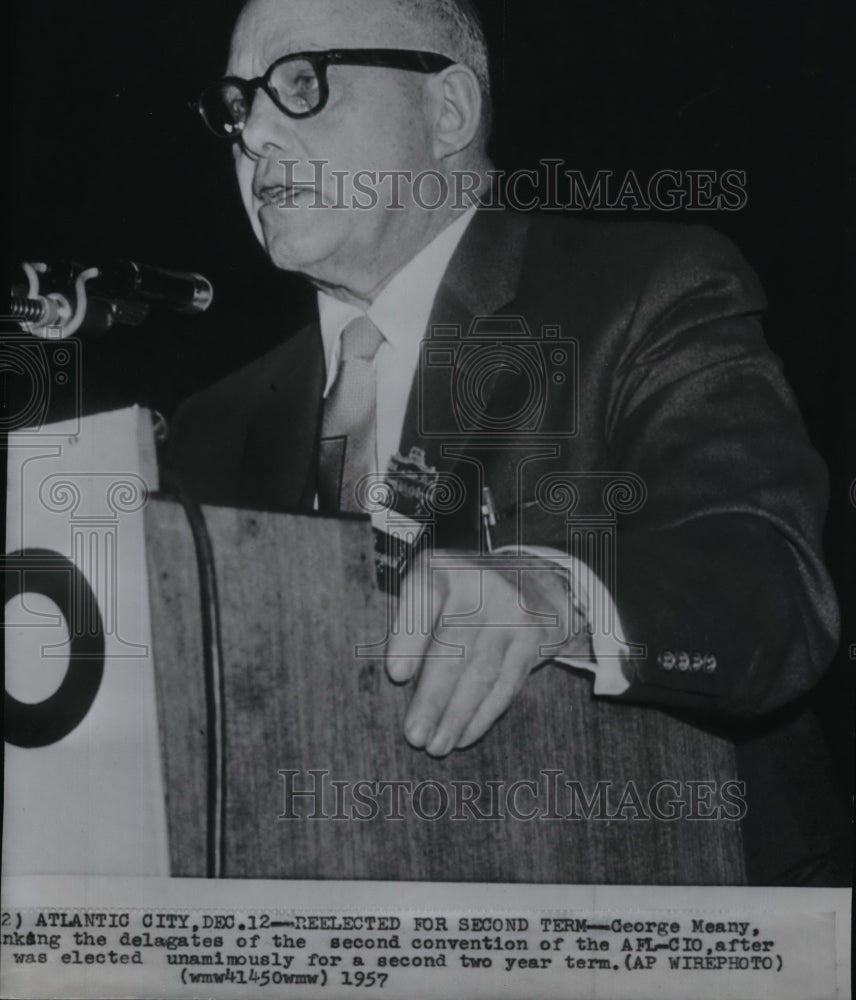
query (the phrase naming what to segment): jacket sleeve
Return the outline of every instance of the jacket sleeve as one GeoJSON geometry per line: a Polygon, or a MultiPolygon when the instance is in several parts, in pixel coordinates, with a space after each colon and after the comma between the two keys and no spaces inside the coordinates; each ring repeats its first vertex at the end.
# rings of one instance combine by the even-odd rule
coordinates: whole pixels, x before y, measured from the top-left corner
{"type": "Polygon", "coordinates": [[[646,499],[640,510],[620,522],[616,542],[616,604],[627,639],[641,644],[645,653],[622,664],[631,686],[622,698],[732,720],[769,712],[811,689],[829,663],[837,642],[838,618],[834,594],[821,559],[821,528],[827,500],[827,471],[809,443],[796,403],[776,360],[764,342],[758,317],[766,302],[755,275],[728,241],[703,227],[684,230],[648,270],[615,370],[607,419],[609,466],[634,473],[644,484],[646,499]]]}

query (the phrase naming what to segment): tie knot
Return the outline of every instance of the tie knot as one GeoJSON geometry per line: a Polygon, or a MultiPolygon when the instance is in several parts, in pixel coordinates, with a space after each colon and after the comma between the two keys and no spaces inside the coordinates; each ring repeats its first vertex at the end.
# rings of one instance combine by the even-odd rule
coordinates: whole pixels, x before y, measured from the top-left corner
{"type": "Polygon", "coordinates": [[[366,316],[360,316],[348,323],[342,334],[342,342],[341,353],[342,361],[346,362],[358,359],[373,360],[383,341],[383,336],[373,322],[366,316]]]}

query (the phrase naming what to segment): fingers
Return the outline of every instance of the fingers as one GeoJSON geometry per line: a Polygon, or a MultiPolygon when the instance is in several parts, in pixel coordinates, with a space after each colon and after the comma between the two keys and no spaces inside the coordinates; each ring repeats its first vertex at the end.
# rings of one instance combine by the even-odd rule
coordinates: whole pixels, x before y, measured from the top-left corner
{"type": "Polygon", "coordinates": [[[505,712],[519,693],[535,664],[527,662],[529,650],[517,641],[513,641],[509,646],[506,656],[506,667],[488,695],[479,705],[457,740],[455,747],[461,749],[471,745],[481,738],[488,730],[505,712]]]}
{"type": "Polygon", "coordinates": [[[405,737],[412,746],[419,748],[425,748],[434,753],[435,740],[438,724],[448,703],[452,697],[460,679],[464,664],[463,659],[432,659],[424,664],[417,687],[405,717],[404,728],[405,737]]]}
{"type": "Polygon", "coordinates": [[[418,633],[412,634],[394,634],[390,636],[387,647],[385,664],[388,676],[394,683],[401,684],[409,682],[418,674],[422,666],[423,660],[430,650],[431,636],[418,633]]]}
{"type": "Polygon", "coordinates": [[[425,747],[433,756],[444,756],[454,748],[460,736],[483,701],[490,695],[503,659],[504,643],[490,642],[475,655],[467,649],[463,658],[431,658],[424,664],[417,687],[405,718],[405,736],[412,745],[420,748],[425,747]]]}
{"type": "Polygon", "coordinates": [[[443,604],[444,595],[443,582],[436,574],[429,574],[427,561],[417,557],[402,583],[400,595],[394,607],[393,621],[386,652],[386,670],[393,683],[405,683],[413,679],[420,671],[424,657],[428,653],[443,604]]]}

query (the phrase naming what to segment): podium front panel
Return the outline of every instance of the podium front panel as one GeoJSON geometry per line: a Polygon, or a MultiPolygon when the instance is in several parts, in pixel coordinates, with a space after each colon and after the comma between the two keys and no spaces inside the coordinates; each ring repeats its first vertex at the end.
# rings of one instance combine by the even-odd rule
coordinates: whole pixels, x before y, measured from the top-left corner
{"type": "MultiPolygon", "coordinates": [[[[381,651],[388,624],[388,601],[375,586],[371,530],[368,522],[202,508],[214,555],[219,599],[225,694],[224,875],[245,878],[483,881],[559,883],[738,884],[744,879],[738,802],[716,799],[724,780],[738,778],[732,744],[658,711],[592,698],[590,676],[550,663],[533,673],[510,709],[475,746],[437,760],[407,745],[402,725],[412,688],[389,682],[381,651]]],[[[153,630],[172,872],[180,877],[205,875],[210,750],[197,559],[188,519],[178,504],[156,500],[146,510],[153,630]]]]}

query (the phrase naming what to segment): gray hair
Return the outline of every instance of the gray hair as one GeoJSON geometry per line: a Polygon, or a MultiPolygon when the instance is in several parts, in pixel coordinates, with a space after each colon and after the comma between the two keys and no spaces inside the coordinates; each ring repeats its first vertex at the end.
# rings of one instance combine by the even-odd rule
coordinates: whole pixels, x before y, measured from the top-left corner
{"type": "Polygon", "coordinates": [[[399,7],[413,20],[426,26],[431,48],[469,67],[475,74],[481,87],[486,109],[490,107],[490,78],[488,48],[480,17],[471,0],[397,0],[399,7]]]}
{"type": "MultiPolygon", "coordinates": [[[[493,114],[488,46],[480,17],[473,0],[391,0],[405,16],[420,32],[419,47],[442,54],[470,68],[478,80],[483,98],[482,127],[486,134],[490,132],[493,114]]],[[[243,0],[240,7],[245,10],[253,0],[243,0]]]]}

